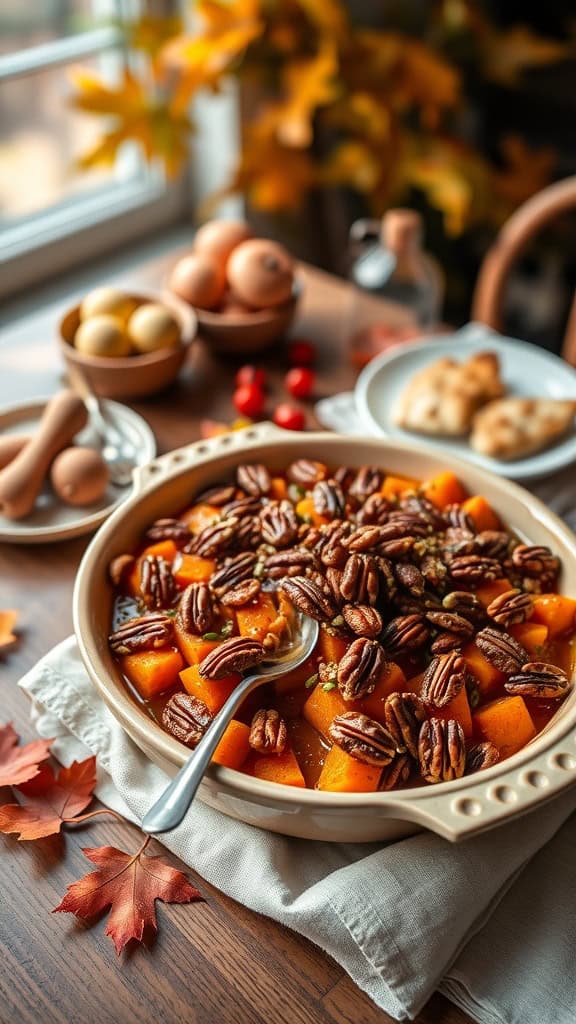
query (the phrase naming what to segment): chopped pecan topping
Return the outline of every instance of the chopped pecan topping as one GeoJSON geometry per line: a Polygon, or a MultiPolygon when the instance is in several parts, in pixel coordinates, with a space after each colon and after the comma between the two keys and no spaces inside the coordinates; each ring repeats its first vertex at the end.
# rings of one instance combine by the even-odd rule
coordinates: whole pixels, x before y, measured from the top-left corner
{"type": "Polygon", "coordinates": [[[333,518],[342,518],[345,513],[345,500],[343,492],[339,484],[334,480],[322,480],[317,481],[313,489],[312,496],[315,510],[319,515],[326,516],[333,518]]]}
{"type": "Polygon", "coordinates": [[[519,588],[514,588],[497,596],[487,607],[487,615],[500,625],[507,629],[512,625],[524,622],[531,616],[534,607],[532,599],[529,594],[522,592],[519,588]]]}
{"type": "Polygon", "coordinates": [[[268,495],[270,491],[272,482],[270,473],[266,467],[262,464],[243,464],[238,466],[236,476],[239,487],[247,494],[258,498],[268,495]]]}
{"type": "Polygon", "coordinates": [[[552,664],[540,662],[529,662],[521,666],[521,670],[508,678],[503,685],[507,692],[524,696],[540,698],[557,698],[565,696],[571,686],[567,674],[559,667],[552,664]]]}
{"type": "Polygon", "coordinates": [[[530,545],[520,544],[512,551],[512,564],[525,575],[537,577],[543,576],[554,579],[558,573],[560,564],[558,558],[554,556],[547,546],[530,545]]]}
{"type": "Polygon", "coordinates": [[[208,679],[217,679],[236,672],[242,672],[249,668],[262,662],[266,656],[266,650],[261,642],[246,637],[236,636],[222,642],[207,655],[199,665],[199,674],[208,679]]]}
{"type": "Polygon", "coordinates": [[[165,728],[181,742],[192,748],[196,747],[210,723],[212,719],[209,709],[204,702],[185,693],[178,693],[171,696],[164,707],[162,714],[162,722],[165,728]]]}
{"type": "Polygon", "coordinates": [[[388,516],[392,506],[389,501],[381,494],[375,493],[369,496],[357,513],[356,520],[358,525],[382,525],[387,522],[388,516]]]}
{"type": "Polygon", "coordinates": [[[249,738],[250,747],[258,752],[272,754],[279,754],[283,752],[286,746],[287,738],[287,730],[285,722],[277,710],[260,709],[255,714],[252,720],[249,738]]]}
{"type": "Polygon", "coordinates": [[[445,532],[441,547],[446,558],[452,560],[458,556],[472,555],[477,554],[476,544],[474,536],[471,532],[457,527],[448,527],[445,532]]]}
{"type": "Polygon", "coordinates": [[[457,555],[450,561],[449,568],[450,575],[455,579],[470,582],[485,582],[499,578],[503,574],[501,565],[497,560],[476,554],[457,555]]]}
{"type": "Polygon", "coordinates": [[[424,703],[416,694],[394,692],[387,697],[384,708],[384,716],[386,728],[395,741],[397,750],[402,753],[407,752],[418,760],[418,741],[421,724],[428,717],[424,703]]]}
{"type": "Polygon", "coordinates": [[[238,521],[236,517],[230,516],[203,528],[198,535],[190,541],[186,548],[187,551],[208,558],[220,555],[230,546],[233,540],[238,521]]]}
{"type": "Polygon", "coordinates": [[[487,530],[479,532],[475,537],[475,541],[477,552],[482,555],[499,560],[502,560],[507,554],[510,544],[511,537],[505,532],[494,530],[487,530]]]}
{"type": "Polygon", "coordinates": [[[433,655],[443,655],[455,650],[460,650],[467,639],[461,635],[449,632],[442,632],[431,642],[430,650],[433,655]]]}
{"type": "Polygon", "coordinates": [[[316,565],[316,558],[313,552],[304,547],[300,547],[281,551],[269,556],[265,563],[265,573],[271,579],[278,579],[288,576],[296,576],[305,575],[307,570],[312,570],[316,565]]]}
{"type": "Polygon", "coordinates": [[[290,501],[285,500],[271,502],[263,507],[260,512],[260,524],[263,540],[277,548],[286,548],[296,540],[298,532],[298,523],[294,507],[290,501]]]}
{"type": "Polygon", "coordinates": [[[464,774],[466,755],[465,741],[462,727],[455,719],[441,720],[432,718],[422,724],[420,731],[418,749],[421,775],[430,783],[438,783],[459,778],[464,774]]]}
{"type": "Polygon", "coordinates": [[[461,617],[468,618],[473,624],[484,617],[484,610],[476,595],[470,592],[462,591],[452,591],[444,596],[442,600],[442,606],[448,611],[461,617]]]}
{"type": "Polygon", "coordinates": [[[337,670],[337,683],[344,700],[348,701],[367,696],[373,691],[386,669],[386,660],[383,648],[377,641],[365,638],[360,638],[353,641],[340,661],[337,670]]]}
{"type": "Polygon", "coordinates": [[[193,582],[183,592],[178,608],[177,617],[179,624],[186,633],[202,634],[211,630],[214,624],[216,616],[210,589],[206,582],[193,582]]]}
{"type": "Polygon", "coordinates": [[[512,636],[487,626],[476,635],[475,642],[486,659],[496,668],[503,673],[510,674],[516,672],[529,661],[529,656],[523,647],[512,636]]]}
{"type": "Polygon", "coordinates": [[[159,613],[154,613],[134,618],[126,621],[109,636],[108,640],[112,651],[116,654],[129,654],[135,651],[158,649],[167,645],[172,639],[174,627],[173,619],[167,615],[159,613]]]}
{"type": "Polygon", "coordinates": [[[148,554],[141,563],[140,582],[140,591],[146,605],[153,608],[167,608],[171,606],[176,595],[176,585],[170,564],[160,557],[148,554]]]}
{"type": "Polygon", "coordinates": [[[448,631],[463,638],[471,638],[474,632],[474,626],[468,619],[454,612],[440,610],[426,612],[425,618],[436,628],[448,631]]]}
{"type": "Polygon", "coordinates": [[[434,657],[425,672],[421,688],[422,699],[428,704],[438,708],[444,707],[451,702],[464,687],[466,679],[466,663],[459,651],[454,650],[448,653],[434,657]]]}
{"type": "Polygon", "coordinates": [[[327,468],[323,463],[316,461],[302,458],[295,461],[288,468],[286,475],[291,482],[301,485],[307,489],[312,487],[317,481],[325,479],[327,475],[327,468]]]}
{"type": "Polygon", "coordinates": [[[374,605],[378,597],[379,587],[379,573],[378,564],[375,558],[371,556],[364,556],[353,553],[347,559],[342,575],[340,590],[345,600],[353,603],[374,605]]]}
{"type": "Polygon", "coordinates": [[[167,540],[172,540],[177,544],[184,544],[190,540],[190,530],[186,523],[174,518],[164,518],[156,520],[148,530],[145,536],[147,541],[156,542],[167,540]]]}
{"type": "Polygon", "coordinates": [[[470,516],[462,506],[461,504],[455,503],[448,506],[444,511],[444,515],[449,526],[465,531],[469,534],[475,534],[474,522],[470,516]]]}
{"type": "Polygon", "coordinates": [[[342,614],[347,625],[352,632],[361,637],[366,637],[373,638],[379,635],[382,629],[382,618],[379,612],[374,608],[368,605],[345,604],[342,609],[342,614]]]}
{"type": "Polygon", "coordinates": [[[222,484],[211,487],[204,491],[194,499],[196,504],[206,504],[218,507],[224,506],[233,501],[236,491],[235,485],[222,484]]]}
{"type": "Polygon", "coordinates": [[[320,621],[331,621],[336,615],[338,610],[332,598],[315,582],[304,576],[295,576],[291,578],[285,578],[279,583],[279,588],[300,612],[320,621]]]}
{"type": "Polygon", "coordinates": [[[471,774],[476,772],[493,766],[500,760],[500,754],[498,748],[490,742],[481,742],[469,748],[466,755],[465,774],[471,774]]]}
{"type": "Polygon", "coordinates": [[[128,554],[121,554],[112,559],[108,567],[108,573],[111,581],[116,587],[120,587],[125,581],[130,571],[135,563],[135,556],[128,554]]]}
{"type": "Polygon", "coordinates": [[[212,576],[210,580],[210,588],[218,597],[223,598],[231,588],[235,587],[240,583],[252,577],[257,560],[255,552],[243,552],[227,559],[224,563],[212,576]]]}
{"type": "Polygon", "coordinates": [[[386,652],[391,658],[420,648],[426,644],[429,636],[429,628],[422,615],[416,614],[395,617],[388,622],[382,634],[381,640],[386,652]]]}
{"type": "Polygon", "coordinates": [[[383,482],[384,476],[381,470],[377,467],[365,465],[361,467],[357,472],[349,487],[349,494],[360,502],[364,502],[367,498],[379,490],[383,482]]]}
{"type": "Polygon", "coordinates": [[[351,756],[364,763],[378,766],[387,764],[395,757],[396,751],[395,741],[380,723],[359,712],[349,711],[335,717],[329,728],[330,735],[335,743],[351,756]]]}
{"type": "Polygon", "coordinates": [[[379,787],[379,791],[390,791],[408,782],[412,770],[413,762],[409,754],[398,754],[383,770],[380,778],[379,787]]]}
{"type": "Polygon", "coordinates": [[[399,503],[399,507],[406,511],[417,513],[426,519],[433,529],[438,532],[444,530],[446,525],[443,516],[432,502],[421,495],[412,495],[408,494],[400,497],[399,503]]]}
{"type": "Polygon", "coordinates": [[[399,563],[394,566],[394,575],[398,583],[410,593],[414,597],[420,597],[424,594],[425,584],[425,579],[420,569],[416,566],[409,563],[399,563]]]}
{"type": "Polygon", "coordinates": [[[436,589],[442,588],[445,582],[448,572],[447,568],[441,558],[431,553],[425,553],[420,562],[420,570],[426,581],[430,586],[436,589]]]}
{"type": "Polygon", "coordinates": [[[261,588],[259,580],[252,578],[240,582],[230,589],[226,591],[224,601],[227,606],[234,608],[243,606],[251,602],[259,595],[261,588]]]}

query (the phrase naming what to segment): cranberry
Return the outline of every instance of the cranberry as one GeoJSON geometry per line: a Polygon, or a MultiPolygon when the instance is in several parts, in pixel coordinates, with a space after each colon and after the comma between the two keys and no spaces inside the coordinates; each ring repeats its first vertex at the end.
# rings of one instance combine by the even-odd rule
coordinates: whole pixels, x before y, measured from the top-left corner
{"type": "Polygon", "coordinates": [[[291,366],[301,367],[313,365],[316,361],[316,351],[315,347],[311,342],[304,340],[295,340],[289,343],[288,350],[288,360],[291,366]]]}
{"type": "Polygon", "coordinates": [[[303,430],[305,425],[305,418],[302,411],[289,403],[281,403],[276,408],[273,415],[273,421],[278,426],[290,430],[303,430]]]}
{"type": "Polygon", "coordinates": [[[233,395],[233,402],[236,409],[240,414],[253,418],[260,416],[262,414],[265,400],[263,391],[255,384],[246,384],[237,388],[233,395]]]}
{"type": "Polygon", "coordinates": [[[252,365],[243,365],[237,372],[235,378],[236,387],[239,388],[249,385],[256,385],[259,389],[263,389],[266,382],[266,376],[265,371],[252,365]]]}
{"type": "Polygon", "coordinates": [[[295,367],[286,374],[284,383],[287,390],[293,397],[300,398],[306,398],[310,396],[314,388],[315,380],[314,372],[310,369],[303,367],[295,367]]]}

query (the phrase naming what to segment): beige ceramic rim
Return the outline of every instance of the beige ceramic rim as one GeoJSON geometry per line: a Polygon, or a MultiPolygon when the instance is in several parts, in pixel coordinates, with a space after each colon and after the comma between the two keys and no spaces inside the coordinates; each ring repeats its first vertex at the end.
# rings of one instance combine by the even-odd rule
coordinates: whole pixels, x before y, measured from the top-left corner
{"type": "MultiPolygon", "coordinates": [[[[393,473],[422,479],[441,469],[452,469],[474,493],[483,493],[503,519],[527,539],[552,545],[563,564],[562,589],[576,595],[576,539],[563,522],[523,488],[453,456],[441,457],[411,444],[391,443],[381,439],[348,437],[327,433],[295,434],[265,423],[175,450],[136,471],[134,493],[102,526],[84,555],[77,577],[74,594],[74,626],[83,661],[98,692],[132,738],[157,763],[173,774],[186,758],[189,750],[166,733],[129,697],[106,644],[111,606],[111,589],[106,572],[109,561],[135,540],[154,517],[174,512],[174,495],[181,490],[179,508],[200,488],[223,477],[244,457],[263,461],[278,469],[296,457],[307,456],[336,464],[380,464],[393,473]]],[[[202,785],[200,798],[228,814],[278,831],[303,837],[362,841],[409,832],[398,824],[407,822],[430,829],[453,841],[484,831],[528,811],[559,794],[576,780],[576,689],[568,696],[555,720],[517,755],[477,775],[425,788],[365,794],[341,794],[302,790],[258,780],[227,768],[211,767],[202,785]],[[245,812],[244,804],[263,809],[262,821],[245,812]],[[218,797],[230,797],[226,807],[218,797]],[[339,819],[337,828],[329,824],[339,819]]]]}

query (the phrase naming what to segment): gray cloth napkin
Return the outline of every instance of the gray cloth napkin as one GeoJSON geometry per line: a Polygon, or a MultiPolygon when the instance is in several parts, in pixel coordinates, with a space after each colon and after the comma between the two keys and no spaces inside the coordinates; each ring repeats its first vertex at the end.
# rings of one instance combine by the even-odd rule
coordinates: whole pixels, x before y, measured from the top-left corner
{"type": "MultiPolygon", "coordinates": [[[[437,986],[482,1024],[571,1024],[576,1020],[576,981],[572,969],[576,929],[573,907],[576,890],[574,856],[576,793],[575,789],[523,819],[456,846],[428,832],[389,845],[333,844],[303,841],[268,833],[228,818],[197,801],[180,827],[162,838],[166,846],[227,895],[301,933],[330,954],[377,1005],[401,1021],[415,1016],[437,986]]],[[[65,765],[94,753],[98,759],[98,798],[137,823],[164,788],[168,778],[139,751],[99,699],[84,670],[73,637],[53,649],[20,683],[33,702],[33,716],[40,735],[57,737],[53,751],[65,765]]]]}

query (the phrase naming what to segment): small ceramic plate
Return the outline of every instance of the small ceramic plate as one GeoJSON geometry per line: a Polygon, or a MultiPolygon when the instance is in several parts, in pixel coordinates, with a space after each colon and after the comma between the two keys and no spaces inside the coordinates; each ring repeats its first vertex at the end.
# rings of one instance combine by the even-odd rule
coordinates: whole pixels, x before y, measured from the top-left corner
{"type": "Polygon", "coordinates": [[[435,452],[447,452],[511,479],[528,479],[544,476],[576,460],[576,432],[574,428],[554,445],[543,451],[514,461],[498,461],[475,452],[464,438],[453,439],[444,437],[434,438],[401,429],[394,421],[396,403],[414,374],[441,357],[450,356],[462,362],[475,352],[489,350],[496,352],[500,360],[502,376],[508,393],[517,396],[562,399],[576,399],[576,370],[557,356],[532,344],[503,337],[480,324],[472,324],[459,332],[397,347],[372,361],[361,373],[355,389],[356,411],[365,431],[373,435],[414,442],[435,452]]]}
{"type": "MultiPolygon", "coordinates": [[[[66,540],[95,530],[107,517],[129,494],[133,488],[110,485],[101,501],[85,508],[68,506],[59,500],[49,486],[45,484],[31,513],[22,520],[10,520],[0,515],[0,541],[33,544],[66,540]]],[[[144,465],[156,455],[156,443],[153,432],[144,419],[127,407],[115,402],[105,400],[104,404],[122,432],[131,440],[137,451],[138,465],[144,465]]],[[[37,429],[48,398],[0,408],[0,435],[11,433],[22,434],[32,433],[37,429]]],[[[98,447],[98,441],[89,425],[75,437],[76,444],[98,447]]]]}

